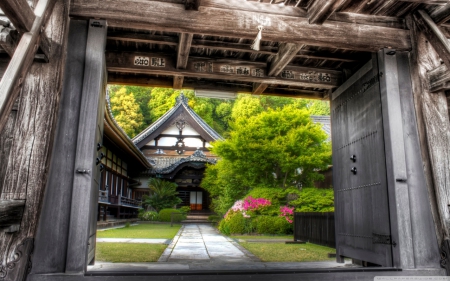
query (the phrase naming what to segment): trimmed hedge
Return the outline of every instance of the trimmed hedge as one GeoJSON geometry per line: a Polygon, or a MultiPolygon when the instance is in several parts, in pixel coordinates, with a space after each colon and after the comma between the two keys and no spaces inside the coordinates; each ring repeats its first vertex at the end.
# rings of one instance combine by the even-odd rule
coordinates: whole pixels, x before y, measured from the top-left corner
{"type": "Polygon", "coordinates": [[[145,212],[139,212],[138,218],[143,221],[158,221],[159,219],[159,214],[157,212],[153,211],[147,211],[145,212]]]}
{"type": "Polygon", "coordinates": [[[174,214],[173,217],[173,222],[181,222],[181,221],[186,219],[186,217],[187,217],[185,213],[179,210],[175,209],[162,209],[159,213],[159,217],[160,221],[165,222],[170,222],[171,220],[171,214],[174,213],[180,213],[178,214],[174,214]]]}

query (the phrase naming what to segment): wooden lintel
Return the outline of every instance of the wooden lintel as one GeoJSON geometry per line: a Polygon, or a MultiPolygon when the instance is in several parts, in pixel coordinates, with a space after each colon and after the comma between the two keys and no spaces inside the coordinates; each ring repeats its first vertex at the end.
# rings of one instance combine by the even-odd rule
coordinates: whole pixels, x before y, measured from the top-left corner
{"type": "Polygon", "coordinates": [[[31,31],[35,17],[36,17],[33,11],[29,5],[26,0],[2,0],[0,3],[0,8],[17,30],[21,33],[23,33],[31,31]]]}
{"type": "MultiPolygon", "coordinates": [[[[190,47],[197,48],[202,48],[222,50],[238,52],[273,55],[278,53],[278,47],[266,46],[261,46],[259,52],[250,48],[251,44],[222,42],[220,41],[205,40],[193,39],[190,47]]],[[[166,45],[173,46],[177,46],[179,39],[175,37],[132,33],[118,32],[108,33],[108,40],[117,40],[127,42],[138,42],[142,43],[166,45]]],[[[294,56],[296,57],[325,60],[349,62],[352,62],[366,59],[365,55],[357,54],[346,54],[323,52],[317,52],[306,50],[301,50],[294,56]]]]}
{"type": "Polygon", "coordinates": [[[336,87],[340,85],[341,77],[341,72],[326,69],[292,66],[288,66],[282,71],[280,75],[273,77],[267,76],[268,70],[267,63],[257,62],[252,62],[229,59],[210,59],[190,57],[186,69],[179,69],[175,68],[174,58],[165,54],[151,53],[123,53],[106,52],[106,64],[109,72],[149,74],[158,75],[193,77],[211,79],[241,81],[246,82],[296,86],[328,89],[336,87]]]}
{"type": "Polygon", "coordinates": [[[0,202],[0,228],[3,228],[11,226],[11,225],[20,224],[22,218],[23,212],[25,205],[25,200],[7,200],[1,199],[0,202]]]}
{"type": "Polygon", "coordinates": [[[177,57],[176,68],[181,69],[185,69],[187,65],[193,36],[193,34],[187,33],[181,33],[179,36],[179,43],[177,49],[177,57]]]}
{"type": "MultiPolygon", "coordinates": [[[[153,77],[148,75],[142,74],[114,73],[110,72],[108,74],[108,83],[113,84],[156,87],[172,88],[172,79],[161,77],[153,77]]],[[[209,81],[194,79],[185,80],[183,84],[183,89],[191,89],[214,90],[220,89],[226,91],[242,93],[252,93],[252,86],[243,84],[230,84],[225,81],[222,82],[218,81],[209,81]]],[[[318,91],[287,88],[268,88],[262,95],[267,95],[289,97],[316,99],[322,99],[327,91],[318,91]]]]}
{"type": "Polygon", "coordinates": [[[0,83],[0,132],[5,125],[10,112],[17,97],[21,86],[26,74],[32,63],[40,42],[41,36],[41,28],[46,22],[56,1],[57,0],[40,0],[36,7],[35,12],[36,16],[31,31],[23,34],[9,65],[0,83]]]}
{"type": "Polygon", "coordinates": [[[182,89],[183,85],[184,76],[174,76],[173,79],[173,89],[178,90],[182,89]]]}
{"type": "Polygon", "coordinates": [[[446,65],[442,65],[437,68],[428,72],[427,75],[429,80],[430,92],[435,92],[449,90],[450,88],[450,71],[449,73],[448,68],[446,65]]]}
{"type": "Polygon", "coordinates": [[[434,22],[426,12],[421,9],[414,14],[414,18],[416,23],[418,27],[426,36],[436,52],[437,52],[441,60],[450,68],[450,44],[448,40],[438,26],[434,22]]]}
{"type": "Polygon", "coordinates": [[[341,5],[346,0],[315,0],[308,8],[308,15],[309,23],[312,24],[321,24],[325,22],[341,5]]]}
{"type": "Polygon", "coordinates": [[[438,9],[437,9],[430,14],[430,16],[437,25],[440,25],[450,20],[450,3],[446,5],[438,9]]]}
{"type": "MultiPolygon", "coordinates": [[[[264,40],[276,42],[282,42],[304,44],[334,48],[364,51],[377,51],[381,48],[388,47],[399,50],[410,50],[411,46],[409,31],[404,29],[335,21],[331,24],[315,25],[309,25],[307,17],[296,17],[271,14],[264,14],[239,10],[216,8],[200,8],[198,12],[186,11],[184,5],[157,1],[124,0],[119,7],[113,0],[91,0],[88,5],[84,0],[73,0],[70,5],[71,16],[90,18],[105,18],[111,27],[128,28],[144,30],[151,30],[182,33],[191,33],[225,37],[254,39],[258,30],[258,26],[264,23],[265,27],[263,33],[264,40]],[[111,10],[112,5],[115,9],[111,10]]],[[[243,2],[247,5],[246,1],[235,1],[243,2]]]]}

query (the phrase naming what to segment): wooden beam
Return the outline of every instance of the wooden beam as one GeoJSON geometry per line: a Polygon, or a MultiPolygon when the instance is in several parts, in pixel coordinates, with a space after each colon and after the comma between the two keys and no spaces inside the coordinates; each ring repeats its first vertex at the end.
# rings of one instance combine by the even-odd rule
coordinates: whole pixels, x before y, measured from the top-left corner
{"type": "MultiPolygon", "coordinates": [[[[173,83],[171,78],[159,77],[159,78],[143,74],[116,73],[108,72],[108,84],[130,85],[139,86],[146,86],[168,88],[173,88],[173,83]]],[[[239,84],[238,83],[232,84],[225,81],[211,81],[195,79],[185,79],[183,85],[183,89],[192,89],[215,90],[219,88],[226,91],[241,93],[252,93],[252,86],[243,83],[239,84]]],[[[261,95],[266,95],[303,98],[316,99],[323,99],[327,91],[320,91],[306,90],[291,88],[269,88],[261,95]]]]}
{"type": "MultiPolygon", "coordinates": [[[[179,36],[179,43],[177,47],[177,61],[176,65],[177,69],[185,69],[187,65],[189,57],[190,50],[193,37],[193,34],[189,33],[181,33],[179,36]]],[[[183,76],[176,76],[174,77],[174,81],[173,88],[176,89],[181,89],[183,84],[183,76]]]]}
{"type": "Polygon", "coordinates": [[[2,0],[0,3],[0,8],[7,17],[12,23],[17,30],[21,33],[23,33],[31,31],[36,16],[26,0],[2,0]]]}
{"type": "Polygon", "coordinates": [[[335,21],[331,24],[315,25],[310,25],[307,18],[277,15],[273,14],[263,14],[238,10],[214,8],[202,8],[194,14],[190,11],[185,10],[184,5],[155,1],[124,0],[118,5],[114,0],[91,0],[88,5],[84,0],[73,0],[70,9],[72,16],[92,18],[97,17],[106,19],[111,27],[123,27],[136,29],[183,33],[194,33],[215,36],[254,39],[258,31],[258,25],[265,25],[263,33],[264,40],[278,42],[305,44],[334,48],[368,51],[376,51],[381,48],[388,47],[399,50],[407,50],[411,49],[410,35],[408,30],[375,26],[366,24],[359,24],[335,21]]]}
{"type": "Polygon", "coordinates": [[[402,0],[400,1],[406,2],[421,3],[431,5],[446,5],[448,2],[448,0],[402,0]]]}
{"type": "Polygon", "coordinates": [[[450,20],[450,3],[446,5],[438,9],[437,9],[430,14],[430,16],[434,22],[438,25],[440,25],[450,20]]]}
{"type": "Polygon", "coordinates": [[[448,71],[448,67],[445,65],[441,65],[435,69],[428,72],[427,74],[429,81],[429,87],[430,92],[437,92],[441,91],[450,90],[450,72],[448,71]]]}
{"type": "MultiPolygon", "coordinates": [[[[260,54],[276,55],[278,51],[278,47],[266,46],[261,46],[259,52],[250,48],[251,44],[237,43],[233,43],[218,41],[193,39],[190,47],[197,48],[204,48],[229,51],[260,54]]],[[[179,40],[175,37],[144,34],[119,32],[108,33],[108,40],[116,40],[128,42],[135,42],[166,45],[173,46],[177,46],[179,40]]],[[[318,52],[306,50],[301,50],[294,56],[297,57],[314,59],[338,61],[351,62],[363,60],[366,60],[367,54],[350,54],[332,53],[320,51],[318,52]]]]}
{"type": "Polygon", "coordinates": [[[33,59],[38,48],[41,36],[41,28],[46,22],[56,1],[57,0],[40,0],[35,10],[36,17],[30,32],[24,33],[5,73],[0,83],[0,132],[5,124],[14,102],[17,97],[25,75],[33,62],[33,59]]]}
{"type": "Polygon", "coordinates": [[[283,69],[287,66],[296,55],[303,47],[305,45],[301,45],[290,43],[284,43],[280,45],[279,51],[275,57],[272,61],[270,65],[269,70],[267,75],[270,76],[276,76],[280,74],[283,69]]]}
{"type": "Polygon", "coordinates": [[[308,15],[309,23],[312,24],[321,24],[325,22],[337,9],[341,7],[342,3],[343,3],[347,0],[315,0],[308,8],[308,15]]]}
{"type": "Polygon", "coordinates": [[[174,76],[173,79],[173,89],[177,90],[181,90],[183,86],[183,84],[184,76],[174,76]]]}
{"type": "Polygon", "coordinates": [[[341,72],[326,69],[289,66],[279,75],[275,77],[267,77],[268,69],[267,63],[242,61],[238,60],[220,59],[190,58],[185,70],[176,68],[174,58],[165,54],[151,53],[128,53],[124,52],[118,53],[106,52],[106,63],[108,71],[112,72],[150,74],[172,76],[184,76],[210,79],[227,80],[284,85],[329,89],[339,86],[341,79],[341,72]]]}
{"type": "MultiPolygon", "coordinates": [[[[303,45],[301,45],[290,43],[284,43],[280,45],[279,51],[271,63],[267,75],[270,76],[278,76],[282,71],[291,61],[295,56],[303,47],[303,45]]],[[[253,94],[260,94],[264,92],[268,85],[266,84],[255,84],[253,87],[253,94]]]]}
{"type": "Polygon", "coordinates": [[[449,68],[450,66],[450,44],[448,40],[439,28],[425,11],[419,10],[414,14],[414,18],[416,23],[419,28],[425,35],[428,39],[434,49],[439,55],[440,57],[449,68]]]}

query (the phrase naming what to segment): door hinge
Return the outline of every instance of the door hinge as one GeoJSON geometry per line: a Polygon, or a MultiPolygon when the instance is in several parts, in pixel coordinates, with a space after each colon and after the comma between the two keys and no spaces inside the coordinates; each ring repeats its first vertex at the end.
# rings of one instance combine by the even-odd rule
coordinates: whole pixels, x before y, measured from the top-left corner
{"type": "Polygon", "coordinates": [[[392,245],[394,248],[397,244],[396,242],[392,240],[391,236],[389,235],[380,234],[372,233],[372,243],[375,244],[381,244],[392,245]]]}

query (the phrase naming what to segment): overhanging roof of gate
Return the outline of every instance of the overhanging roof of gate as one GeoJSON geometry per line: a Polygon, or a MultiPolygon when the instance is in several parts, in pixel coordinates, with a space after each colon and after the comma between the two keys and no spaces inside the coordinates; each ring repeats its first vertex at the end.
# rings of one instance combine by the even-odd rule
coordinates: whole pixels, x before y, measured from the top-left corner
{"type": "Polygon", "coordinates": [[[385,47],[400,50],[411,50],[411,43],[406,17],[415,11],[424,8],[436,21],[441,17],[441,23],[447,21],[448,11],[445,0],[404,0],[263,0],[255,1],[233,0],[183,0],[155,1],[123,0],[119,2],[111,0],[72,0],[70,12],[73,17],[106,19],[109,23],[106,58],[110,83],[197,89],[219,89],[228,91],[323,99],[347,77],[367,61],[371,53],[385,47]],[[259,26],[263,27],[261,46],[259,52],[250,48],[257,35],[259,26]]]}

